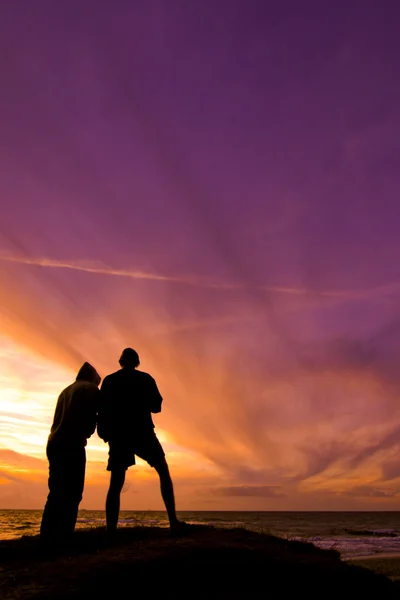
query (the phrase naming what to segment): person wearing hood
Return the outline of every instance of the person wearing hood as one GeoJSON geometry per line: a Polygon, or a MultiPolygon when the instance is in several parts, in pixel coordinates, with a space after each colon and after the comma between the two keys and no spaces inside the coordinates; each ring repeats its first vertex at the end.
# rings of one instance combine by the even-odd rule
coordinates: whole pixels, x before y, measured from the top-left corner
{"type": "Polygon", "coordinates": [[[62,543],[68,540],[74,531],[76,523],[79,505],[82,498],[85,476],[87,439],[94,433],[96,426],[96,418],[98,406],[99,388],[101,378],[93,366],[86,361],[77,374],[76,381],[63,390],[58,398],[55,410],[53,422],[47,444],[46,452],[49,463],[49,477],[48,481],[49,491],[41,522],[40,536],[43,542],[62,543]]]}

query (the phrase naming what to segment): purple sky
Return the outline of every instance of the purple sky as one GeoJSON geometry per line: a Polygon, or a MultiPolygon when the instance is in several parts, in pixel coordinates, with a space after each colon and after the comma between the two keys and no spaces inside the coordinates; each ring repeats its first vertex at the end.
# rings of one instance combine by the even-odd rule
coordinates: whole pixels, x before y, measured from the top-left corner
{"type": "MultiPolygon", "coordinates": [[[[397,420],[400,269],[400,82],[400,4],[394,1],[203,1],[36,1],[6,0],[0,10],[0,194],[2,205],[0,228],[0,304],[4,333],[17,343],[72,369],[88,358],[105,374],[114,369],[120,348],[129,344],[148,355],[147,366],[163,381],[171,400],[163,426],[182,445],[217,463],[226,476],[227,490],[242,485],[306,481],[309,474],[298,456],[307,449],[307,464],[322,474],[342,460],[352,460],[382,441],[389,452],[396,452],[399,435],[385,442],[397,420]],[[290,446],[278,461],[277,441],[266,441],[272,429],[290,446]],[[184,434],[180,420],[185,401],[190,403],[191,430],[184,434]],[[354,444],[344,452],[332,447],[338,437],[348,438],[355,431],[354,444]],[[247,458],[228,444],[227,432],[250,450],[247,458]],[[255,463],[257,477],[246,475],[241,460],[255,463]],[[209,405],[201,407],[205,394],[219,410],[210,418],[209,405]],[[333,406],[346,422],[339,419],[328,432],[333,406]],[[225,417],[232,393],[235,417],[225,417]],[[221,458],[223,444],[231,453],[221,458]],[[320,441],[309,438],[313,430],[320,441]]],[[[359,480],[387,485],[385,465],[393,456],[378,456],[369,472],[357,471],[359,480]]]]}

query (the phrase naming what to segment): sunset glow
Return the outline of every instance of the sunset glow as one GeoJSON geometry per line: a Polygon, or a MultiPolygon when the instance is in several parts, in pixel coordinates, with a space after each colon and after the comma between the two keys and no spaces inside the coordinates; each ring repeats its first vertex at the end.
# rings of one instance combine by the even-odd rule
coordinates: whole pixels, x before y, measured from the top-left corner
{"type": "MultiPolygon", "coordinates": [[[[164,2],[87,4],[43,2],[44,14],[27,1],[11,4],[0,26],[2,53],[0,218],[0,508],[42,508],[47,492],[46,442],[59,392],[73,381],[82,362],[91,361],[102,377],[117,369],[120,351],[128,345],[139,351],[142,369],[154,375],[164,399],[163,411],[154,419],[170,465],[179,509],[230,510],[397,510],[400,499],[400,381],[399,368],[400,224],[399,109],[397,3],[365,3],[361,20],[355,3],[288,2],[290,10],[262,2],[202,3],[164,2]]],[[[141,460],[129,470],[121,508],[162,509],[156,474],[141,460]]],[[[82,508],[103,508],[108,481],[106,445],[94,434],[87,445],[87,479],[82,508]]]]}

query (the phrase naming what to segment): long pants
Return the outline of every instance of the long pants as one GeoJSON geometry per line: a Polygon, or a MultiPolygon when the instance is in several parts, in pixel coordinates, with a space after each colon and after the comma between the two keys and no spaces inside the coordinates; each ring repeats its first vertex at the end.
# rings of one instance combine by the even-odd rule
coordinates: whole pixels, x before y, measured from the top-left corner
{"type": "Polygon", "coordinates": [[[79,504],[82,498],[84,485],[86,461],[85,447],[71,448],[62,448],[53,443],[49,443],[47,447],[47,455],[49,462],[49,477],[48,481],[49,491],[42,518],[40,533],[42,539],[46,541],[61,542],[68,540],[74,530],[77,518],[79,504]]]}

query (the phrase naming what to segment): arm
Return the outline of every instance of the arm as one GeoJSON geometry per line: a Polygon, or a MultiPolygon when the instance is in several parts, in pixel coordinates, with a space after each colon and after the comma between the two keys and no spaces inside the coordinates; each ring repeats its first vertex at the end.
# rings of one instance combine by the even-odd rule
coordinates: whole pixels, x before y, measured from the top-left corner
{"type": "Polygon", "coordinates": [[[97,416],[97,434],[104,442],[108,442],[110,438],[110,418],[108,386],[107,377],[103,381],[99,394],[99,398],[97,416]]]}
{"type": "Polygon", "coordinates": [[[86,390],[85,406],[84,423],[84,431],[87,439],[91,436],[94,432],[96,428],[96,417],[98,408],[99,392],[98,387],[94,385],[86,390]]]}
{"type": "Polygon", "coordinates": [[[154,379],[150,377],[149,384],[148,396],[149,400],[150,410],[153,413],[161,413],[161,407],[163,399],[159,391],[156,383],[154,379]]]}

